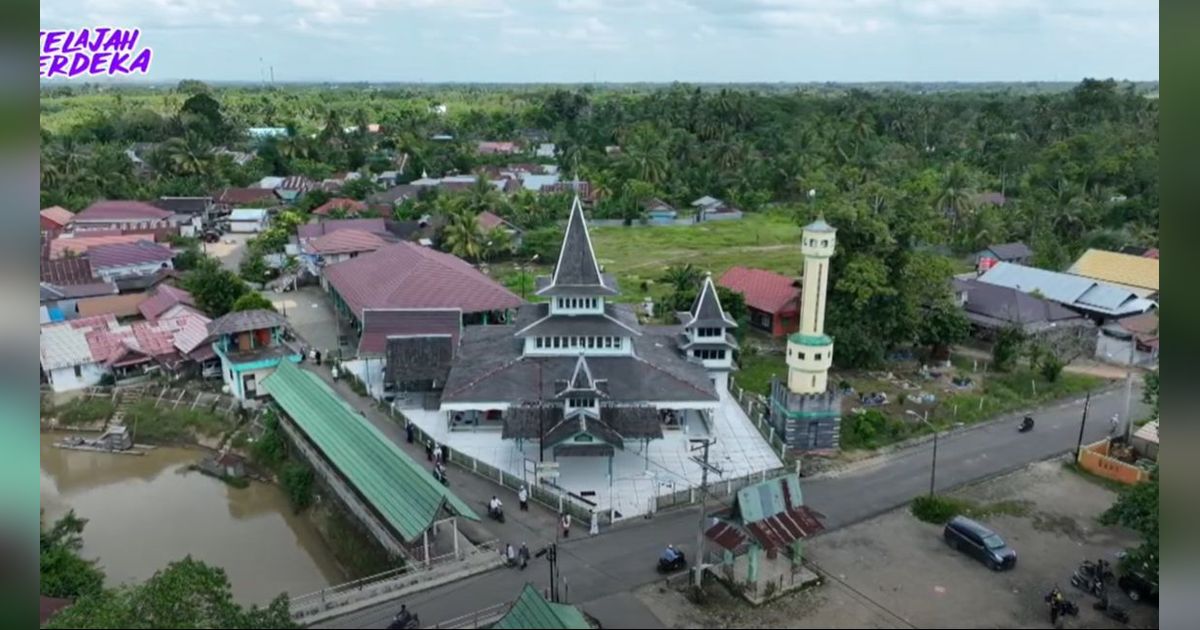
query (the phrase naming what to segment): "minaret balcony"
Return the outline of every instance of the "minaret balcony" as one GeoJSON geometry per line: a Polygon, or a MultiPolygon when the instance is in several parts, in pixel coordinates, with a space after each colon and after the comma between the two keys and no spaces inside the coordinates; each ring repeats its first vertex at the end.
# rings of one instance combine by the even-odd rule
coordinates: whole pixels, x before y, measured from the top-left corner
{"type": "Polygon", "coordinates": [[[826,372],[832,367],[833,345],[833,339],[827,335],[817,334],[794,333],[788,339],[786,361],[789,368],[806,372],[826,372]]]}

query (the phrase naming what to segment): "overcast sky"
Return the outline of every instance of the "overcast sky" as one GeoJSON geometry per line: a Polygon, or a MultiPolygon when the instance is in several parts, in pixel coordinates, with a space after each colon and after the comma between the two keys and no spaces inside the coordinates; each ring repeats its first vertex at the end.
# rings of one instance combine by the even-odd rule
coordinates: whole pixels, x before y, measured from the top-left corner
{"type": "Polygon", "coordinates": [[[41,0],[41,28],[141,27],[143,44],[155,50],[150,79],[259,80],[265,66],[273,66],[276,81],[464,81],[497,82],[678,81],[705,82],[790,81],[1076,81],[1084,77],[1158,80],[1159,2],[1149,0],[41,0]]]}

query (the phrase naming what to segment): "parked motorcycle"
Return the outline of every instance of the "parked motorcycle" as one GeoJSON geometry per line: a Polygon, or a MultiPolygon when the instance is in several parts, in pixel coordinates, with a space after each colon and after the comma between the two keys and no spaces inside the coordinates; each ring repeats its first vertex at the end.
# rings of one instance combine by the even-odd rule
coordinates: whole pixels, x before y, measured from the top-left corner
{"type": "Polygon", "coordinates": [[[1079,568],[1080,573],[1095,578],[1106,584],[1111,584],[1115,578],[1112,568],[1110,563],[1103,559],[1099,559],[1095,562],[1088,560],[1084,560],[1081,564],[1079,568]]]}
{"type": "Polygon", "coordinates": [[[1106,589],[1103,580],[1091,573],[1081,567],[1074,572],[1071,578],[1071,584],[1076,587],[1098,598],[1105,598],[1106,589]]]}
{"type": "Polygon", "coordinates": [[[675,558],[669,561],[661,556],[658,561],[658,571],[661,573],[670,573],[682,570],[687,567],[686,557],[683,551],[677,549],[675,558]]]}
{"type": "Polygon", "coordinates": [[[1018,428],[1018,432],[1027,432],[1032,430],[1034,426],[1034,421],[1032,417],[1027,415],[1024,418],[1018,428]]]}

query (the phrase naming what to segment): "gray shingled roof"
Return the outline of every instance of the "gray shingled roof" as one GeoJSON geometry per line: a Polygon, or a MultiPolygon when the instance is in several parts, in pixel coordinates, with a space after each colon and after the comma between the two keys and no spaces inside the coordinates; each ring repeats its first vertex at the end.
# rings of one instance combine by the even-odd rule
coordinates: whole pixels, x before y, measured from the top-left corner
{"type": "Polygon", "coordinates": [[[686,327],[736,328],[737,324],[723,311],[716,289],[709,273],[702,284],[701,291],[697,296],[690,311],[691,317],[689,321],[685,323],[686,327]]]}
{"type": "Polygon", "coordinates": [[[640,334],[640,329],[635,315],[625,305],[605,304],[605,315],[549,315],[549,304],[542,303],[524,306],[519,310],[515,322],[515,334],[520,337],[539,337],[575,335],[584,336],[613,336],[626,337],[640,334]]]}
{"type": "Polygon", "coordinates": [[[208,328],[208,334],[212,336],[281,326],[286,325],[287,321],[283,316],[274,311],[263,309],[231,312],[209,323],[208,328]]]}
{"type": "Polygon", "coordinates": [[[1081,315],[1053,301],[1036,297],[1013,288],[989,284],[972,279],[953,281],[957,290],[967,292],[967,301],[962,308],[975,323],[987,326],[1005,323],[1037,328],[1039,324],[1049,324],[1083,319],[1081,315]]]}
{"type": "Polygon", "coordinates": [[[607,285],[596,260],[579,197],[576,196],[573,201],[570,215],[554,273],[548,286],[538,291],[538,295],[588,295],[603,294],[612,295],[617,293],[616,289],[607,285]]]}
{"type": "Polygon", "coordinates": [[[454,355],[453,338],[448,335],[430,335],[432,336],[388,338],[387,342],[386,379],[399,385],[419,381],[434,381],[440,384],[445,383],[454,355]]]}
{"type": "Polygon", "coordinates": [[[1027,258],[1033,256],[1032,251],[1026,244],[1019,242],[1008,243],[989,246],[983,253],[990,252],[994,253],[1000,261],[1009,261],[1027,258]]]}

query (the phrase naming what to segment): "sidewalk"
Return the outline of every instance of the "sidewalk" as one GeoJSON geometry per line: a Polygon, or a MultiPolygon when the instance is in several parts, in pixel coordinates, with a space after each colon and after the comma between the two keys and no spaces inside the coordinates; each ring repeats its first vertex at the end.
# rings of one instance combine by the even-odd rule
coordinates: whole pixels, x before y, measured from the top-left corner
{"type": "MultiPolygon", "coordinates": [[[[459,527],[464,536],[476,543],[498,539],[501,550],[506,542],[517,548],[525,541],[533,554],[548,542],[553,542],[557,534],[557,515],[531,500],[528,511],[520,512],[516,493],[480,476],[451,464],[447,468],[449,489],[476,511],[482,520],[478,523],[463,519],[459,519],[459,527]],[[494,495],[503,502],[506,523],[499,523],[487,517],[487,505],[494,495]]],[[[333,380],[328,364],[318,366],[306,361],[301,366],[317,375],[404,452],[420,464],[428,464],[424,447],[418,443],[408,444],[401,417],[392,418],[388,413],[380,411],[373,400],[361,396],[354,392],[346,382],[333,380]]],[[[576,536],[587,536],[587,524],[575,522],[572,529],[576,536]]]]}

